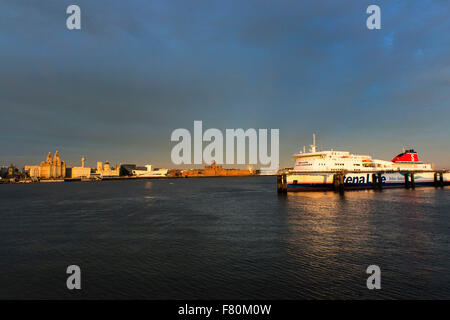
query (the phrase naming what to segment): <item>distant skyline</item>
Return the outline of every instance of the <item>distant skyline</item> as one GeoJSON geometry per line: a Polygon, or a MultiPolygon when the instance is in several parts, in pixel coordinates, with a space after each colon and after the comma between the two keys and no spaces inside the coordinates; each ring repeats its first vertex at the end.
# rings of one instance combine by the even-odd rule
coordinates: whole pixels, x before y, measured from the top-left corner
{"type": "Polygon", "coordinates": [[[193,129],[193,120],[202,120],[205,128],[280,129],[280,163],[282,167],[292,165],[291,155],[312,143],[312,134],[316,133],[318,147],[370,155],[375,158],[389,160],[401,151],[402,146],[415,149],[423,161],[435,163],[438,168],[450,168],[450,1],[415,1],[346,0],[338,1],[247,1],[159,1],[53,0],[35,1],[3,0],[0,4],[0,165],[40,164],[49,152],[59,152],[68,165],[81,165],[81,156],[87,156],[87,165],[94,167],[96,162],[152,164],[158,167],[177,168],[170,160],[172,130],[179,128],[193,129]],[[82,31],[69,31],[66,27],[66,8],[71,4],[80,5],[82,13],[82,31]],[[381,6],[382,30],[367,30],[366,25],[366,9],[371,3],[381,6]]]}

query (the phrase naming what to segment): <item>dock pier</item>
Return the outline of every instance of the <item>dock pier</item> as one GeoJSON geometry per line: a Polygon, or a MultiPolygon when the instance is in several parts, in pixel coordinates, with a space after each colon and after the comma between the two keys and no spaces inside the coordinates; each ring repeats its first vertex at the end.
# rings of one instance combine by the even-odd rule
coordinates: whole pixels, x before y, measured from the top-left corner
{"type": "Polygon", "coordinates": [[[277,191],[279,194],[283,194],[287,193],[287,179],[286,174],[280,174],[282,175],[277,175],[277,191]]]}
{"type": "Polygon", "coordinates": [[[419,186],[432,186],[442,188],[450,184],[450,171],[446,170],[442,170],[424,171],[420,170],[410,171],[356,171],[341,170],[337,171],[285,171],[277,175],[277,193],[284,194],[291,191],[333,191],[341,193],[347,190],[366,189],[381,190],[385,188],[399,188],[414,189],[419,186]],[[364,175],[359,182],[355,185],[351,178],[356,176],[364,175]],[[314,178],[315,175],[320,178],[314,178]]]}
{"type": "Polygon", "coordinates": [[[344,181],[345,171],[343,171],[341,172],[335,173],[333,176],[333,181],[334,191],[336,192],[343,193],[345,188],[344,187],[344,181]]]}
{"type": "Polygon", "coordinates": [[[439,172],[435,172],[434,177],[434,186],[437,187],[444,187],[444,176],[443,178],[444,172],[442,171],[437,171],[439,172]]]}
{"type": "Polygon", "coordinates": [[[378,172],[380,173],[373,173],[372,176],[372,188],[375,190],[381,190],[383,188],[382,181],[382,173],[378,172]]]}
{"type": "Polygon", "coordinates": [[[405,188],[410,189],[415,189],[415,179],[414,172],[408,173],[410,172],[406,173],[405,174],[405,188]]]}

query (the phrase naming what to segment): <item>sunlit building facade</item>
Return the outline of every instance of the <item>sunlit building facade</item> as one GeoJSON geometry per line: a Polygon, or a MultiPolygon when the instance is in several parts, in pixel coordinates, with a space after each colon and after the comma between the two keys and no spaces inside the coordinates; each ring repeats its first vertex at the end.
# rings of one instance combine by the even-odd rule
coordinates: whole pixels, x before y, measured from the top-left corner
{"type": "Polygon", "coordinates": [[[56,151],[53,158],[51,152],[49,152],[46,158],[45,162],[43,162],[38,166],[28,165],[24,167],[25,172],[31,177],[47,179],[56,178],[64,178],[66,175],[66,162],[62,161],[58,151],[56,151]]]}

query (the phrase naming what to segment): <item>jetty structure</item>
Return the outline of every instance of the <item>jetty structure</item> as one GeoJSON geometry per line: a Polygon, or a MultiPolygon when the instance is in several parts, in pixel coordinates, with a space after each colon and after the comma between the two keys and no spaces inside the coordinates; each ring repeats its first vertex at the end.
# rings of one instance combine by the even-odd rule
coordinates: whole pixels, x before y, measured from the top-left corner
{"type": "Polygon", "coordinates": [[[332,150],[318,151],[315,141],[315,135],[313,135],[313,143],[307,153],[305,146],[302,152],[293,155],[295,166],[291,169],[282,171],[277,177],[277,189],[279,193],[302,191],[319,191],[330,190],[339,191],[361,189],[376,189],[401,187],[412,188],[419,186],[429,186],[442,187],[450,184],[450,172],[446,170],[434,170],[433,164],[421,162],[417,152],[412,149],[405,149],[390,161],[374,159],[368,155],[352,154],[346,151],[336,151],[332,150]]]}

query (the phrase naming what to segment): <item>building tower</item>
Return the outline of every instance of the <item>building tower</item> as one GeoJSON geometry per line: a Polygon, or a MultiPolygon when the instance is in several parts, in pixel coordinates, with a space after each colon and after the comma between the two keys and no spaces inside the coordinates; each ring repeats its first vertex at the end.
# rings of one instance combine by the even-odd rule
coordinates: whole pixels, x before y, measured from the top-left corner
{"type": "Polygon", "coordinates": [[[8,176],[12,177],[14,174],[15,168],[13,164],[10,164],[9,168],[8,169],[8,176]]]}
{"type": "Polygon", "coordinates": [[[104,171],[109,172],[111,171],[111,167],[108,160],[107,162],[106,160],[104,167],[104,171]]]}
{"type": "Polygon", "coordinates": [[[316,137],[314,133],[313,136],[313,143],[314,144],[310,145],[310,151],[311,153],[315,153],[317,149],[316,148],[316,137]]]}
{"type": "Polygon", "coordinates": [[[52,156],[51,152],[49,152],[46,159],[45,163],[46,163],[50,165],[52,164],[53,160],[52,161],[52,156]]]}
{"type": "Polygon", "coordinates": [[[62,176],[61,159],[58,151],[56,151],[54,156],[52,170],[52,177],[56,178],[62,176]]]}

